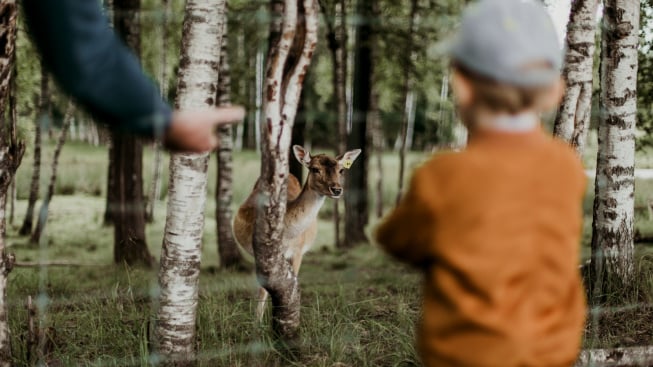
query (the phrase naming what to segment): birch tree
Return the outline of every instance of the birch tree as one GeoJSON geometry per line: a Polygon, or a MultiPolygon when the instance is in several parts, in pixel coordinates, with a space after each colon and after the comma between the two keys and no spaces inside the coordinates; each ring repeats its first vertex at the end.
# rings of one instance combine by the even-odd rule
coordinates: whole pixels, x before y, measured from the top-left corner
{"type": "Polygon", "coordinates": [[[291,132],[305,76],[313,55],[317,43],[318,21],[318,5],[316,0],[284,0],[283,4],[281,36],[273,40],[266,65],[265,96],[265,123],[261,130],[261,173],[258,183],[261,195],[254,228],[253,241],[257,278],[261,284],[271,296],[272,306],[272,331],[284,342],[292,344],[298,340],[300,317],[300,292],[297,278],[288,262],[284,259],[285,245],[282,241],[283,235],[283,220],[286,209],[287,196],[288,154],[291,138],[291,132]],[[287,64],[290,49],[298,45],[302,51],[293,64],[287,64]],[[298,22],[304,22],[303,27],[298,27],[298,22]]]}
{"type": "MultiPolygon", "coordinates": [[[[218,127],[219,146],[217,153],[217,159],[216,204],[216,219],[218,250],[221,266],[225,268],[234,268],[242,266],[243,260],[233,235],[231,224],[233,215],[231,207],[233,196],[233,125],[218,127]]],[[[231,104],[230,95],[231,81],[228,54],[227,9],[225,9],[223,28],[221,33],[222,41],[220,59],[220,67],[216,101],[218,106],[227,106],[231,104]]]]}
{"type": "Polygon", "coordinates": [[[28,200],[28,205],[23,223],[19,232],[20,235],[29,235],[32,231],[35,206],[38,199],[40,178],[41,156],[42,136],[41,138],[42,127],[50,117],[49,96],[49,80],[45,66],[41,63],[41,78],[40,87],[39,106],[35,122],[34,145],[34,160],[28,200]]]}
{"type": "Polygon", "coordinates": [[[604,3],[601,72],[601,94],[600,99],[601,113],[598,131],[599,148],[597,157],[592,242],[592,293],[595,300],[607,291],[621,289],[629,284],[634,272],[633,258],[634,254],[633,234],[634,206],[634,168],[637,72],[638,64],[639,0],[606,0],[604,3]]]}
{"type": "MultiPolygon", "coordinates": [[[[207,174],[209,153],[198,154],[176,153],[171,155],[167,213],[158,280],[160,289],[154,336],[155,351],[165,360],[164,365],[185,366],[195,365],[196,334],[195,330],[198,300],[198,288],[201,254],[201,244],[204,225],[204,210],[206,199],[207,174]]],[[[176,109],[194,109],[210,107],[214,104],[219,73],[219,64],[226,0],[188,0],[185,5],[179,74],[177,88],[176,109]]]]}
{"type": "MultiPolygon", "coordinates": [[[[13,78],[13,65],[16,61],[15,56],[17,21],[17,5],[15,0],[0,0],[0,38],[4,40],[0,53],[0,114],[4,115],[6,111],[7,99],[13,78]]],[[[9,125],[6,119],[2,118],[0,128],[0,187],[0,201],[4,201],[10,184],[21,162],[25,149],[24,143],[17,138],[15,119],[8,119],[9,125]]],[[[12,270],[15,259],[13,255],[5,253],[4,233],[0,233],[0,367],[10,367],[12,362],[7,304],[6,299],[8,274],[12,270]]],[[[1,217],[4,217],[4,206],[0,206],[1,217]]]]}
{"type": "Polygon", "coordinates": [[[570,17],[567,27],[565,65],[563,73],[567,86],[566,92],[557,114],[554,126],[554,134],[572,145],[579,155],[583,154],[591,115],[591,108],[594,54],[595,50],[596,17],[599,0],[577,0],[572,2],[570,17]]]}

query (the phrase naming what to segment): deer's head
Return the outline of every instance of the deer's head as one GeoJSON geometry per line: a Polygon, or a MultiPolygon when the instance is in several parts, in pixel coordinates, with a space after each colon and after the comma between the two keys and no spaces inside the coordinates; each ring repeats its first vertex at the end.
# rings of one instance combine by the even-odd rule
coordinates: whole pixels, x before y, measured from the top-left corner
{"type": "Polygon", "coordinates": [[[335,158],[322,154],[311,156],[309,152],[299,145],[293,145],[294,155],[299,162],[308,169],[308,175],[306,183],[308,188],[322,195],[334,198],[339,198],[343,191],[343,179],[344,171],[350,168],[352,164],[361,152],[361,149],[355,149],[342,154],[335,158]]]}

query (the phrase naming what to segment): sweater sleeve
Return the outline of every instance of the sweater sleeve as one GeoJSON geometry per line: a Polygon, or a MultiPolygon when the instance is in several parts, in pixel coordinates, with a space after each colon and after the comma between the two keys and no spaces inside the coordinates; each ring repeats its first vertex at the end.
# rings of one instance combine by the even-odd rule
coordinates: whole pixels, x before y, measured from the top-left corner
{"type": "Polygon", "coordinates": [[[378,244],[391,255],[399,260],[418,267],[430,264],[435,259],[432,252],[433,244],[433,228],[437,223],[436,213],[433,207],[433,201],[434,183],[428,178],[423,170],[417,170],[414,174],[409,188],[399,205],[394,209],[376,230],[375,237],[378,244]]]}
{"type": "Polygon", "coordinates": [[[98,0],[58,0],[54,1],[34,0],[23,0],[23,9],[31,36],[42,57],[43,61],[62,89],[99,120],[108,124],[113,130],[123,130],[146,136],[160,136],[169,127],[171,116],[171,109],[161,98],[159,93],[153,82],[144,75],[137,59],[119,39],[111,29],[98,0]]]}

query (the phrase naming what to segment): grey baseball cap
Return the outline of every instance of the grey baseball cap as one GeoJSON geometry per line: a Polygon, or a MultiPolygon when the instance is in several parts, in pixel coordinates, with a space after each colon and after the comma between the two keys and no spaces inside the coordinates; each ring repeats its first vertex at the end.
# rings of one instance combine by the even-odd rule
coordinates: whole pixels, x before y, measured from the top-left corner
{"type": "Polygon", "coordinates": [[[536,0],[482,0],[464,10],[459,30],[447,47],[450,57],[455,61],[471,71],[498,81],[519,86],[542,86],[550,84],[559,77],[563,61],[562,50],[554,25],[546,9],[536,0]],[[544,64],[552,67],[540,67],[544,64]]]}

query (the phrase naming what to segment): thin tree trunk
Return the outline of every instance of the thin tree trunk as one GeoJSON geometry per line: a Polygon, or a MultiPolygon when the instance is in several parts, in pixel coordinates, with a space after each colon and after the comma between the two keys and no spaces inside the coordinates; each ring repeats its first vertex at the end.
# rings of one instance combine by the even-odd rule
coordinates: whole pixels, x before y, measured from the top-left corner
{"type": "Polygon", "coordinates": [[[34,146],[34,161],[28,201],[28,205],[23,223],[19,231],[19,235],[29,235],[32,231],[35,205],[39,195],[40,171],[41,165],[42,127],[46,122],[45,120],[50,118],[49,93],[49,80],[45,66],[41,63],[41,77],[39,107],[35,123],[34,146]]]}
{"type": "Polygon", "coordinates": [[[353,90],[353,111],[351,132],[348,138],[348,150],[359,148],[362,152],[359,159],[362,165],[360,169],[350,171],[346,182],[345,197],[345,237],[344,246],[349,248],[368,241],[364,230],[368,222],[369,215],[368,202],[368,179],[367,175],[369,164],[367,125],[372,89],[373,66],[372,57],[372,44],[374,39],[371,23],[375,13],[373,0],[358,0],[357,11],[358,15],[361,19],[356,32],[353,90]]]}
{"type": "MultiPolygon", "coordinates": [[[[334,5],[333,18],[333,22],[323,2],[320,2],[325,18],[328,30],[327,38],[329,48],[331,52],[333,67],[333,84],[334,96],[337,108],[337,117],[338,135],[335,155],[341,154],[346,151],[347,145],[347,120],[348,114],[346,86],[347,88],[347,41],[346,8],[345,0],[337,0],[334,5]]],[[[336,200],[334,203],[333,217],[335,229],[335,244],[337,248],[343,247],[341,231],[340,201],[336,200]]]]}
{"type": "Polygon", "coordinates": [[[415,101],[414,90],[414,70],[417,59],[417,52],[415,49],[415,42],[414,38],[416,34],[418,25],[418,15],[419,13],[418,0],[411,0],[411,6],[408,35],[406,50],[407,50],[404,69],[404,86],[405,106],[400,135],[399,160],[398,190],[396,203],[399,203],[403,192],[405,165],[405,158],[408,140],[409,126],[414,123],[415,101]]]}
{"type": "Polygon", "coordinates": [[[381,218],[384,212],[383,191],[383,164],[382,160],[383,156],[384,140],[383,129],[381,119],[379,115],[378,98],[378,94],[373,92],[370,106],[370,110],[372,129],[372,143],[374,151],[376,169],[377,173],[376,188],[375,190],[376,194],[376,217],[381,218]]]}
{"type": "MultiPolygon", "coordinates": [[[[243,268],[243,259],[234,238],[231,225],[233,215],[231,206],[233,198],[233,128],[230,124],[218,128],[219,146],[217,153],[217,176],[215,196],[216,205],[217,242],[221,268],[243,268]]],[[[220,66],[216,101],[219,106],[229,106],[231,102],[231,89],[230,66],[228,56],[228,48],[227,9],[225,9],[221,35],[222,39],[220,59],[220,66]]]]}
{"type": "Polygon", "coordinates": [[[283,8],[281,36],[273,39],[266,68],[266,81],[265,116],[267,122],[262,132],[261,165],[261,174],[259,181],[261,196],[254,226],[253,243],[257,276],[261,285],[270,294],[272,303],[272,330],[285,347],[291,347],[285,351],[293,351],[299,335],[300,311],[300,293],[297,278],[284,256],[286,245],[283,241],[283,220],[286,209],[287,192],[288,156],[292,127],[295,117],[305,75],[312,58],[317,41],[318,21],[318,6],[315,0],[304,0],[302,4],[294,0],[285,0],[283,8]],[[292,64],[287,64],[289,54],[293,48],[301,50],[300,56],[296,58],[292,64]]]}
{"type": "Polygon", "coordinates": [[[634,162],[635,142],[634,137],[636,118],[636,87],[638,63],[639,0],[606,0],[604,4],[603,23],[603,36],[601,58],[601,117],[598,130],[599,149],[597,157],[593,222],[591,291],[593,302],[600,302],[603,295],[616,291],[628,290],[634,275],[634,252],[633,237],[634,203],[634,162]]]}
{"type": "MultiPolygon", "coordinates": [[[[9,122],[11,126],[16,126],[18,120],[17,109],[17,93],[18,95],[17,85],[18,71],[17,62],[14,62],[12,68],[13,75],[11,83],[11,87],[9,93],[9,122]]],[[[13,225],[14,221],[15,207],[16,198],[17,194],[16,181],[15,177],[16,176],[12,177],[9,192],[10,199],[9,200],[9,205],[10,209],[9,216],[9,225],[13,225]]],[[[15,60],[16,58],[15,54],[14,56],[15,60]]]]}
{"type": "MultiPolygon", "coordinates": [[[[154,261],[147,247],[145,232],[145,208],[143,194],[142,161],[143,149],[141,140],[134,135],[114,132],[112,142],[113,171],[115,207],[112,216],[114,227],[114,260],[116,264],[140,265],[151,267],[154,261]]],[[[113,0],[115,10],[114,27],[137,56],[140,56],[140,0],[113,0]]]]}
{"type": "MultiPolygon", "coordinates": [[[[148,197],[148,203],[146,211],[146,218],[148,222],[154,221],[154,211],[156,202],[160,199],[161,185],[162,159],[162,147],[160,137],[157,137],[154,147],[154,160],[153,165],[152,180],[148,197]]],[[[166,98],[168,91],[168,84],[167,61],[169,29],[168,19],[170,12],[170,7],[169,0],[162,0],[163,4],[162,35],[160,77],[159,85],[162,97],[166,98]]]]}
{"type": "Polygon", "coordinates": [[[73,118],[74,108],[71,102],[69,102],[65,114],[64,121],[56,147],[54,152],[52,164],[52,170],[50,180],[46,194],[42,202],[38,217],[37,224],[31,237],[31,242],[35,243],[39,243],[47,221],[49,205],[54,194],[55,185],[57,177],[57,171],[60,154],[66,139],[67,132],[73,118]]]}
{"type": "Polygon", "coordinates": [[[599,0],[577,0],[573,2],[567,29],[566,42],[567,46],[563,73],[567,86],[566,93],[555,120],[554,129],[554,134],[572,145],[580,156],[583,153],[591,115],[591,106],[594,56],[595,48],[596,14],[599,0]]]}
{"type": "MultiPolygon", "coordinates": [[[[0,0],[0,38],[4,40],[3,46],[0,50],[0,116],[5,116],[8,95],[11,89],[15,87],[15,76],[12,71],[16,62],[16,55],[17,7],[16,0],[0,0]]],[[[24,142],[18,140],[16,132],[16,121],[12,118],[8,119],[9,123],[4,118],[0,120],[0,168],[0,197],[6,198],[8,188],[21,162],[25,149],[24,142]]],[[[8,274],[12,270],[15,258],[11,253],[7,255],[3,231],[0,235],[0,367],[8,367],[12,365],[11,339],[8,321],[8,312],[6,299],[8,274]]],[[[4,204],[0,208],[3,212],[2,217],[4,217],[4,204]]]]}
{"type": "MultiPolygon", "coordinates": [[[[198,154],[176,153],[171,156],[167,214],[159,272],[160,292],[154,334],[154,348],[168,366],[195,366],[196,344],[196,327],[202,237],[204,226],[204,210],[206,199],[207,174],[209,158],[209,153],[198,154]]],[[[181,109],[205,108],[214,104],[219,74],[219,64],[225,8],[226,0],[187,0],[185,8],[181,53],[181,63],[178,76],[176,108],[181,109]]]]}

